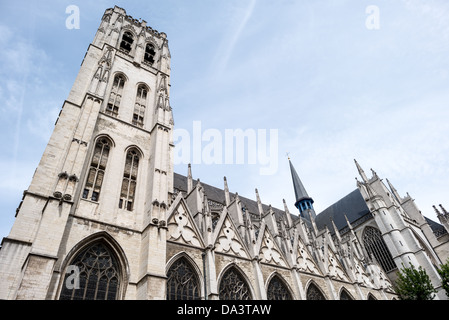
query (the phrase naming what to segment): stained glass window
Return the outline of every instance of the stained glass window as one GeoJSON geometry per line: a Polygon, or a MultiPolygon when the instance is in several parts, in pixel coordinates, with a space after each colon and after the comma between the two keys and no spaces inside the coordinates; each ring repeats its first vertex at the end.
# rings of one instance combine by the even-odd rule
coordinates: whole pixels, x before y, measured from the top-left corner
{"type": "Polygon", "coordinates": [[[102,138],[97,141],[95,146],[87,179],[82,195],[82,198],[89,199],[93,201],[99,201],[99,198],[104,176],[110,148],[111,144],[106,138],[102,138]]]}
{"type": "Polygon", "coordinates": [[[118,299],[118,291],[120,283],[120,273],[117,261],[109,249],[102,242],[97,242],[80,252],[71,263],[77,270],[76,274],[79,276],[79,281],[71,283],[69,277],[73,277],[73,273],[67,273],[64,279],[63,287],[60,296],[60,300],[114,300],[118,299]]]}
{"type": "Polygon", "coordinates": [[[343,289],[340,294],[340,300],[353,300],[353,299],[345,289],[343,289]]]}
{"type": "Polygon", "coordinates": [[[274,276],[271,280],[268,286],[267,293],[267,299],[270,300],[292,300],[292,297],[289,291],[284,283],[280,280],[278,276],[274,276]]]}
{"type": "Polygon", "coordinates": [[[323,294],[322,293],[315,284],[311,283],[308,287],[306,297],[307,295],[307,300],[326,300],[323,294]]]}
{"type": "Polygon", "coordinates": [[[185,258],[180,258],[171,266],[168,272],[167,277],[167,300],[200,300],[200,285],[196,274],[190,264],[185,258]]]}
{"type": "Polygon", "coordinates": [[[119,208],[123,208],[131,212],[133,209],[135,195],[137,182],[137,176],[139,161],[139,155],[135,149],[131,149],[127,154],[122,182],[119,204],[119,208]]]}
{"type": "Polygon", "coordinates": [[[109,98],[105,111],[105,113],[114,117],[118,117],[118,112],[120,105],[122,97],[124,85],[125,83],[125,79],[123,75],[116,75],[113,84],[109,98]]]}
{"type": "Polygon", "coordinates": [[[220,300],[250,300],[252,299],[250,291],[248,286],[246,282],[240,274],[235,268],[229,268],[223,276],[219,288],[219,296],[220,300]]]}
{"type": "Polygon", "coordinates": [[[397,268],[397,267],[387,246],[385,242],[382,237],[381,233],[378,229],[371,227],[366,227],[363,234],[363,242],[366,250],[370,258],[374,258],[381,265],[385,272],[389,272],[397,268]]]}

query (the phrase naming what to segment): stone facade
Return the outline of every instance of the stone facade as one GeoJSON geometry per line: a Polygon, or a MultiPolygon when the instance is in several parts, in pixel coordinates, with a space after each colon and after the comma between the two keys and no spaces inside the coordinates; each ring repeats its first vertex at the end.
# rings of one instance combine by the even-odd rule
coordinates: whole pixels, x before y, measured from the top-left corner
{"type": "MultiPolygon", "coordinates": [[[[313,295],[328,299],[344,298],[390,300],[396,297],[389,279],[380,265],[365,252],[360,239],[363,227],[370,223],[381,229],[389,248],[396,248],[396,241],[418,245],[404,221],[394,221],[395,232],[384,228],[383,208],[396,217],[403,205],[408,214],[416,209],[404,198],[398,209],[396,202],[382,202],[381,197],[391,198],[375,181],[366,179],[359,187],[375,216],[353,229],[350,222],[342,228],[333,227],[317,228],[315,223],[290,214],[287,206],[282,210],[262,204],[256,189],[257,202],[229,192],[226,179],[222,190],[192,180],[190,166],[187,177],[173,173],[173,117],[170,105],[170,54],[166,35],[147,26],[145,21],[133,19],[121,7],[106,10],[94,39],[88,49],[72,89],[63,105],[52,135],[29,187],[25,192],[10,234],[3,239],[0,254],[0,299],[59,299],[67,294],[77,296],[77,291],[67,291],[71,266],[83,271],[95,259],[106,285],[100,290],[100,282],[95,282],[92,290],[82,284],[82,298],[106,295],[112,299],[165,299],[172,296],[170,272],[182,258],[192,274],[190,294],[197,291],[197,298],[218,299],[226,294],[223,289],[226,276],[233,270],[247,291],[237,293],[251,299],[268,299],[273,297],[272,285],[280,288],[276,294],[293,299],[311,299],[313,295]],[[382,195],[376,198],[367,193],[371,188],[382,195]]],[[[426,260],[426,252],[416,247],[393,254],[398,261],[407,257],[430,268],[429,261],[439,263],[447,254],[447,244],[432,238],[432,230],[416,212],[417,233],[424,231],[431,258],[426,260]]],[[[91,277],[81,271],[78,277],[91,277]]]]}

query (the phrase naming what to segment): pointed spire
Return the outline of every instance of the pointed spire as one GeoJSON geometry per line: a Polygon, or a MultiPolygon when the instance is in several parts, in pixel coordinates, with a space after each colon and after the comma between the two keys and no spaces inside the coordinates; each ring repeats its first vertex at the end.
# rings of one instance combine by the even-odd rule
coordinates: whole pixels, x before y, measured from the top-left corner
{"type": "Polygon", "coordinates": [[[293,226],[292,220],[290,214],[289,210],[286,203],[285,199],[283,199],[284,209],[286,215],[287,227],[290,228],[293,226]]]}
{"type": "Polygon", "coordinates": [[[332,227],[333,227],[335,234],[339,242],[341,242],[341,236],[339,231],[335,224],[333,219],[331,218],[332,227]]]}
{"type": "Polygon", "coordinates": [[[448,213],[444,207],[440,204],[439,205],[440,209],[441,208],[445,215],[448,215],[448,213]]]}
{"type": "Polygon", "coordinates": [[[226,206],[229,206],[230,202],[230,197],[229,190],[227,182],[226,176],[224,176],[224,186],[225,196],[225,200],[226,206]]]}
{"type": "Polygon", "coordinates": [[[435,205],[432,206],[437,214],[437,216],[440,216],[441,214],[438,209],[437,209],[435,205]]]}
{"type": "Polygon", "coordinates": [[[188,167],[187,184],[187,194],[188,194],[192,191],[193,187],[192,174],[191,168],[191,164],[189,162],[188,167]]]}
{"type": "Polygon", "coordinates": [[[260,199],[259,192],[258,194],[258,189],[256,188],[255,190],[256,196],[258,207],[260,217],[262,220],[262,216],[264,212],[263,211],[262,203],[260,199]]]}
{"type": "Polygon", "coordinates": [[[361,167],[356,160],[355,158],[354,161],[356,165],[358,171],[363,180],[363,182],[367,182],[368,180],[368,179],[365,173],[361,167]]]}
{"type": "Polygon", "coordinates": [[[295,169],[292,164],[291,160],[289,158],[289,161],[291,172],[293,183],[295,195],[295,198],[296,202],[297,202],[305,198],[310,198],[307,193],[295,169]]]}
{"type": "Polygon", "coordinates": [[[387,182],[391,191],[395,197],[396,199],[399,203],[401,202],[401,198],[397,191],[394,187],[387,178],[386,180],[387,182]]]}
{"type": "Polygon", "coordinates": [[[353,230],[352,226],[349,221],[345,213],[344,215],[345,219],[350,230],[352,231],[353,230]]]}

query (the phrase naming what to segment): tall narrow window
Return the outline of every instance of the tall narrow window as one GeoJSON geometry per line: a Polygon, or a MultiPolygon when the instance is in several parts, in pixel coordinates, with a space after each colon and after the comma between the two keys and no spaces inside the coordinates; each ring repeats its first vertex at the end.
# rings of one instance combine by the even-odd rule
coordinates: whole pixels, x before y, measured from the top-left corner
{"type": "Polygon", "coordinates": [[[324,296],[321,291],[315,284],[311,283],[308,288],[307,290],[306,297],[307,300],[326,300],[324,296]]]}
{"type": "Polygon", "coordinates": [[[62,286],[62,290],[59,299],[62,300],[114,300],[118,299],[118,291],[120,283],[120,272],[117,261],[107,246],[100,242],[96,242],[78,254],[70,264],[76,268],[78,276],[77,286],[68,277],[73,277],[73,273],[66,273],[62,286]]]}
{"type": "Polygon", "coordinates": [[[132,48],[132,45],[134,41],[134,38],[131,32],[125,31],[122,36],[122,40],[120,44],[120,49],[124,51],[129,54],[132,48]]]}
{"type": "Polygon", "coordinates": [[[118,116],[118,111],[119,109],[122,96],[125,80],[123,75],[116,75],[114,79],[113,85],[111,91],[108,103],[105,112],[110,115],[116,117],[118,116]]]}
{"type": "Polygon", "coordinates": [[[151,65],[153,64],[155,60],[154,60],[156,52],[155,53],[154,47],[153,45],[148,43],[145,48],[144,61],[145,62],[151,65]]]}
{"type": "Polygon", "coordinates": [[[366,227],[363,234],[363,242],[366,250],[368,254],[371,259],[376,258],[374,259],[381,265],[385,272],[389,272],[397,268],[397,267],[387,246],[385,242],[382,237],[381,233],[378,229],[371,227],[366,227]]]}
{"type": "Polygon", "coordinates": [[[349,293],[344,289],[343,289],[340,294],[340,300],[353,300],[353,299],[349,293]]]}
{"type": "Polygon", "coordinates": [[[185,258],[180,258],[171,266],[167,274],[167,300],[200,300],[200,285],[196,274],[190,264],[185,258]]]}
{"type": "Polygon", "coordinates": [[[124,170],[124,174],[123,178],[119,203],[119,208],[123,208],[129,211],[132,211],[134,202],[136,189],[138,168],[139,162],[139,155],[137,151],[132,149],[127,152],[125,167],[124,170]]]}
{"type": "Polygon", "coordinates": [[[284,283],[280,280],[278,276],[274,276],[271,280],[268,286],[267,293],[267,299],[270,300],[292,300],[292,297],[289,291],[284,283]]]}
{"type": "Polygon", "coordinates": [[[148,92],[147,88],[144,85],[140,85],[137,90],[136,102],[135,102],[133,118],[132,123],[137,126],[142,127],[143,127],[143,124],[146,106],[147,96],[148,92]]]}
{"type": "Polygon", "coordinates": [[[224,274],[220,283],[219,290],[219,300],[250,300],[252,299],[251,295],[250,290],[246,282],[240,274],[235,268],[231,268],[224,274]]]}
{"type": "Polygon", "coordinates": [[[99,201],[99,198],[102,185],[104,179],[105,171],[109,154],[111,144],[106,138],[102,138],[97,141],[95,146],[94,151],[91,162],[85,187],[83,191],[82,198],[91,200],[95,201],[99,201]]]}

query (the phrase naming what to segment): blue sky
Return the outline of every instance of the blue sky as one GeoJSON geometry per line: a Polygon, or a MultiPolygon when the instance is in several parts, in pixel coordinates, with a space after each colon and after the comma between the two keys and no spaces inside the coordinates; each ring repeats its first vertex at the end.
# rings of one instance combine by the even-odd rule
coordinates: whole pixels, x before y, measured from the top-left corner
{"type": "MultiPolygon", "coordinates": [[[[254,188],[258,189],[263,202],[281,208],[285,197],[291,212],[295,212],[293,188],[286,156],[287,151],[310,196],[314,198],[316,212],[321,211],[356,188],[354,157],[368,173],[372,167],[381,178],[388,178],[403,197],[408,191],[425,215],[436,221],[432,206],[441,203],[449,208],[449,18],[449,1],[364,1],[360,0],[334,1],[203,0],[137,1],[17,1],[0,2],[0,48],[0,127],[1,133],[0,178],[0,237],[6,237],[14,221],[15,210],[28,186],[53,129],[58,113],[72,86],[87,48],[93,38],[105,9],[117,5],[125,9],[129,15],[146,20],[152,28],[167,33],[171,55],[171,105],[174,111],[175,127],[192,131],[193,121],[201,121],[202,130],[215,129],[222,133],[225,129],[278,130],[277,152],[278,168],[273,175],[260,175],[259,164],[192,164],[193,176],[220,188],[226,175],[231,191],[255,199],[254,188]],[[66,29],[66,8],[71,4],[80,8],[80,29],[66,29]],[[379,28],[372,30],[366,27],[368,5],[376,5],[379,13],[379,28]]],[[[174,171],[185,174],[188,166],[179,163],[174,171]]]]}

